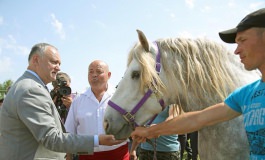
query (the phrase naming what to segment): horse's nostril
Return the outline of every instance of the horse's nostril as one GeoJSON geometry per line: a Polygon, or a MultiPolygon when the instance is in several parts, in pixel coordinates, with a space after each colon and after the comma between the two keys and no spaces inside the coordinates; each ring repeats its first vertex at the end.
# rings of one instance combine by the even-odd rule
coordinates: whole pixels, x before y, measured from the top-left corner
{"type": "Polygon", "coordinates": [[[104,125],[104,129],[107,130],[109,126],[108,121],[106,120],[104,120],[104,124],[102,125],[104,125]]]}

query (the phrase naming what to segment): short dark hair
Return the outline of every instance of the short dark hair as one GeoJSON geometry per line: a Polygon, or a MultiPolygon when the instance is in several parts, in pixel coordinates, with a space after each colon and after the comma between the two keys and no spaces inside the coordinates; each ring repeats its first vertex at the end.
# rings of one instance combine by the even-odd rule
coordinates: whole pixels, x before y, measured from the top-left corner
{"type": "Polygon", "coordinates": [[[32,57],[32,55],[36,54],[43,55],[45,51],[47,46],[49,46],[55,48],[57,51],[57,48],[50,44],[46,43],[37,43],[39,44],[35,44],[32,48],[31,50],[28,58],[28,63],[32,57]]]}

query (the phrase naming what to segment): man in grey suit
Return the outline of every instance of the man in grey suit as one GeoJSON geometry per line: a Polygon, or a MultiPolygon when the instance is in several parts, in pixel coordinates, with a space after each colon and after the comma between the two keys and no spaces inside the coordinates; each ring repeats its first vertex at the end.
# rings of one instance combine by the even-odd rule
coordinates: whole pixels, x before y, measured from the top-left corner
{"type": "Polygon", "coordinates": [[[63,160],[66,152],[71,153],[78,153],[82,152],[92,154],[93,152],[93,147],[99,145],[114,145],[122,142],[123,141],[115,140],[113,135],[100,135],[96,136],[84,135],[75,135],[64,132],[64,127],[61,122],[59,115],[51,98],[48,90],[46,84],[56,80],[56,75],[60,68],[61,61],[58,50],[52,45],[44,43],[40,43],[33,46],[28,58],[29,66],[25,72],[12,86],[5,98],[0,114],[0,160],[12,160],[53,159],[63,160]]]}

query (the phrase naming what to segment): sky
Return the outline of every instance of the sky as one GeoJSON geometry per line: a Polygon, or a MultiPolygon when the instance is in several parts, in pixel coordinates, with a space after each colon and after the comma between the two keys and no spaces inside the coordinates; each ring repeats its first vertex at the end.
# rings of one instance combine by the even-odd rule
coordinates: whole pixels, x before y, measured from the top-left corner
{"type": "MultiPolygon", "coordinates": [[[[261,8],[265,7],[265,0],[154,0],[74,0],[76,1],[65,0],[0,0],[0,83],[10,79],[15,82],[24,72],[28,65],[28,56],[32,46],[41,42],[49,43],[57,47],[61,56],[61,71],[68,73],[72,80],[71,87],[73,92],[81,93],[89,87],[87,78],[88,66],[92,61],[97,59],[105,61],[109,66],[112,75],[109,81],[111,85],[116,86],[121,79],[126,69],[127,57],[130,49],[138,40],[136,29],[143,31],[149,41],[153,41],[161,38],[178,37],[199,38],[203,37],[221,43],[232,50],[237,46],[233,44],[226,44],[219,39],[218,32],[235,27],[247,14],[261,8]]],[[[49,83],[48,88],[53,89],[49,83]]]]}

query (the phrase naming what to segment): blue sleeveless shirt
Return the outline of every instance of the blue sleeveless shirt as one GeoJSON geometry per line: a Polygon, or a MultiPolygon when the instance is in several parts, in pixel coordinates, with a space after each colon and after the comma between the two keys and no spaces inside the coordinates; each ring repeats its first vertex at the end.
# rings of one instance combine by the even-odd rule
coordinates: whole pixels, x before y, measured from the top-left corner
{"type": "MultiPolygon", "coordinates": [[[[157,151],[166,152],[168,152],[179,151],[180,145],[178,140],[178,135],[174,134],[174,135],[161,136],[158,138],[156,140],[157,148],[156,146],[157,151]]],[[[160,113],[159,113],[152,123],[152,124],[156,124],[160,123],[164,121],[168,118],[169,114],[169,107],[167,107],[160,113]]],[[[150,150],[153,151],[153,149],[154,149],[152,145],[146,142],[145,143],[141,143],[141,148],[146,150],[150,150]]],[[[153,142],[154,144],[154,139],[151,139],[153,142]]]]}

